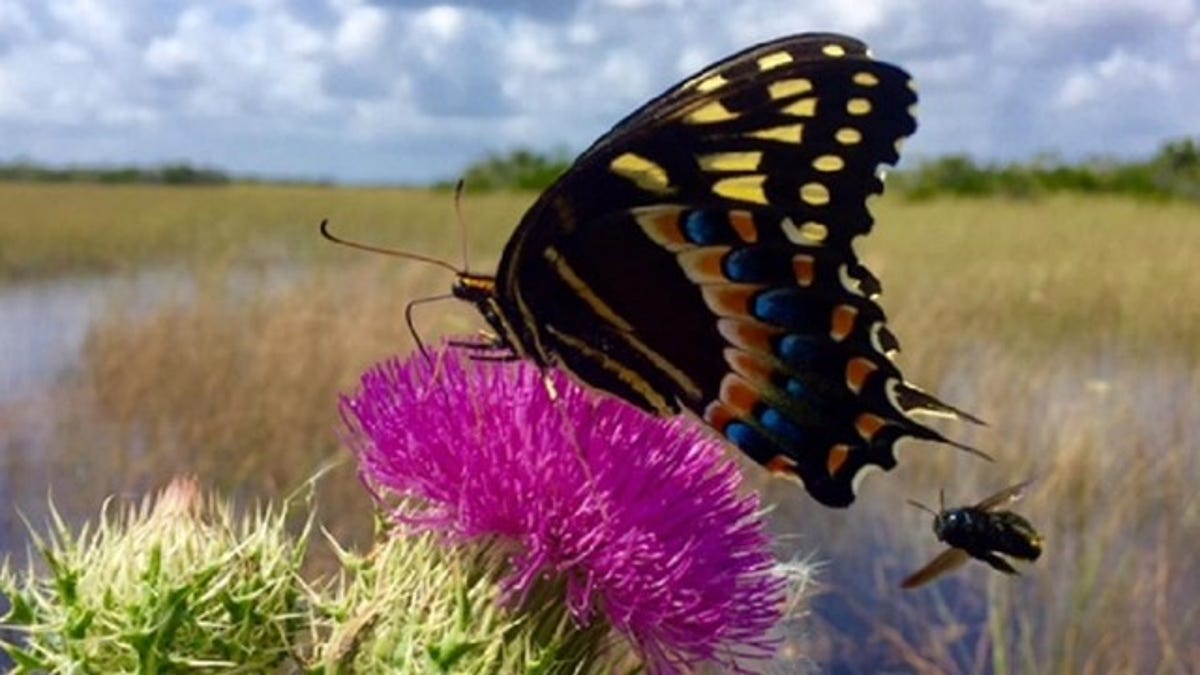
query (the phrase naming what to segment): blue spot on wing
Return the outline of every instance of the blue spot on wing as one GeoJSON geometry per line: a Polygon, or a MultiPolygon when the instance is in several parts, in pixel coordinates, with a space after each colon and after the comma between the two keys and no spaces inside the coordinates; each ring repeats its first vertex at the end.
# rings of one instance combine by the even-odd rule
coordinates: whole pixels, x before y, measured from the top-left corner
{"type": "Polygon", "coordinates": [[[730,280],[735,282],[754,283],[769,281],[772,276],[772,260],[767,250],[762,248],[741,248],[733,251],[727,255],[724,261],[723,271],[730,280]]]}
{"type": "Polygon", "coordinates": [[[779,356],[788,364],[797,367],[803,367],[811,365],[819,359],[821,351],[821,341],[813,336],[793,334],[789,334],[780,339],[779,346],[779,356]]]}
{"type": "Polygon", "coordinates": [[[764,464],[778,454],[778,450],[770,440],[752,427],[742,422],[735,421],[727,425],[724,432],[727,438],[740,449],[760,464],[764,464]]]}
{"type": "Polygon", "coordinates": [[[790,397],[797,398],[805,398],[808,394],[808,387],[802,382],[794,378],[788,378],[785,385],[785,390],[790,397]]]}
{"type": "Polygon", "coordinates": [[[797,425],[777,410],[768,407],[760,416],[760,420],[764,427],[775,434],[795,444],[804,444],[807,434],[797,425]]]}
{"type": "Polygon", "coordinates": [[[684,222],[684,233],[690,242],[700,245],[707,245],[728,243],[733,239],[727,213],[718,211],[706,211],[698,210],[688,214],[684,222]]]}
{"type": "Polygon", "coordinates": [[[812,332],[818,329],[817,321],[829,321],[823,313],[818,317],[809,303],[804,302],[804,291],[796,288],[777,288],[762,292],[753,299],[752,313],[758,319],[794,330],[812,332]]]}

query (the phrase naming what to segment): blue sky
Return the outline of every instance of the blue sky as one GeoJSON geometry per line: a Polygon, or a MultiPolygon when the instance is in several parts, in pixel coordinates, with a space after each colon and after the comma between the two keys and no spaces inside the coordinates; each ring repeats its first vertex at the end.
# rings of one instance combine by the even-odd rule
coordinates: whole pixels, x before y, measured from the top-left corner
{"type": "Polygon", "coordinates": [[[905,148],[908,158],[964,151],[985,159],[1025,159],[1047,151],[1064,157],[1149,155],[1164,138],[1200,134],[1200,0],[535,0],[434,3],[412,0],[0,0],[0,161],[23,158],[52,163],[154,163],[180,159],[249,174],[334,179],[349,182],[417,182],[454,177],[482,154],[523,146],[578,151],[638,104],[702,65],[749,44],[791,32],[832,29],[870,42],[876,56],[902,65],[916,77],[921,95],[920,130],[905,148]]]}

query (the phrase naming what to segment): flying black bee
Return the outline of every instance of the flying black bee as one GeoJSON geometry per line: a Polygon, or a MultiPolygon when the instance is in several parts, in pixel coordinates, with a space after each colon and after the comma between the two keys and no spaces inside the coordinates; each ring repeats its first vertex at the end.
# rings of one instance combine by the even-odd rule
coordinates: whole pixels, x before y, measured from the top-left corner
{"type": "Polygon", "coordinates": [[[975,505],[946,509],[944,501],[944,491],[940,493],[940,511],[935,511],[920,503],[909,499],[909,503],[934,515],[933,530],[937,538],[951,547],[902,582],[901,587],[908,589],[917,587],[963,564],[971,557],[987,562],[994,569],[1010,574],[1018,574],[1012,565],[997,553],[1002,553],[1017,559],[1035,561],[1042,552],[1043,538],[1025,518],[1015,513],[996,509],[1021,498],[1032,481],[1028,480],[999,491],[975,505]]]}

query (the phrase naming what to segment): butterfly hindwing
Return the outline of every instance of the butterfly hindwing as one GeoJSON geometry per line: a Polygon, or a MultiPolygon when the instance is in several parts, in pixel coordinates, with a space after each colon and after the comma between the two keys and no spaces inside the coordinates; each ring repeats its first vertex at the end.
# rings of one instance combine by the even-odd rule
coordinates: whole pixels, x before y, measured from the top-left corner
{"type": "Polygon", "coordinates": [[[945,440],[908,416],[913,410],[956,411],[906,384],[890,357],[897,345],[875,300],[880,284],[858,260],[850,242],[872,226],[866,198],[882,191],[877,166],[897,161],[897,143],[916,128],[910,110],[917,100],[904,70],[869,59],[864,44],[843,36],[812,34],[779,39],[741,52],[684,81],[630,115],[596,143],[531,207],[506,248],[497,274],[494,302],[507,324],[498,327],[507,345],[542,364],[563,366],[581,380],[662,415],[690,410],[767,468],[799,478],[816,500],[841,507],[854,500],[853,479],[865,466],[893,467],[893,444],[903,436],[945,440]]]}

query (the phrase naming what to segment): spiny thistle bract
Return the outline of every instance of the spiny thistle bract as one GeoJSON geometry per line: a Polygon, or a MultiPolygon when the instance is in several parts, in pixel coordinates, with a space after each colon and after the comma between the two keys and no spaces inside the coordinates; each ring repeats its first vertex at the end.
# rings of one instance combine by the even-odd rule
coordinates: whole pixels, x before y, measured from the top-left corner
{"type": "Polygon", "coordinates": [[[26,575],[16,575],[6,564],[0,572],[0,590],[11,605],[0,624],[14,640],[0,643],[20,672],[157,672],[180,671],[263,672],[278,667],[293,654],[293,638],[305,623],[304,590],[298,574],[305,550],[305,537],[294,538],[285,531],[286,510],[267,508],[236,518],[229,503],[202,495],[194,479],[178,479],[155,497],[113,515],[106,506],[94,527],[87,525],[75,536],[52,507],[51,532],[45,538],[33,533],[33,544],[45,564],[46,574],[39,574],[32,560],[26,575]]]}

